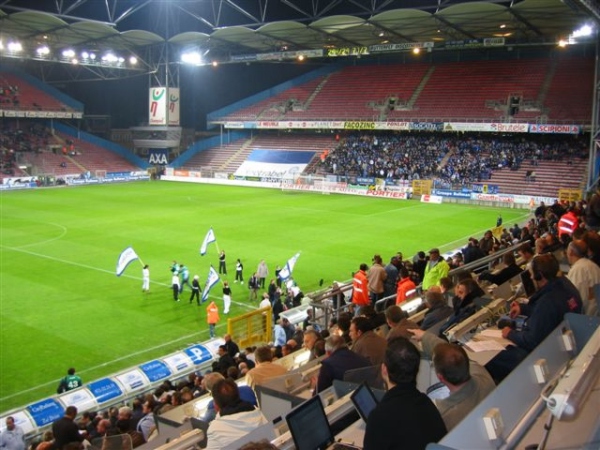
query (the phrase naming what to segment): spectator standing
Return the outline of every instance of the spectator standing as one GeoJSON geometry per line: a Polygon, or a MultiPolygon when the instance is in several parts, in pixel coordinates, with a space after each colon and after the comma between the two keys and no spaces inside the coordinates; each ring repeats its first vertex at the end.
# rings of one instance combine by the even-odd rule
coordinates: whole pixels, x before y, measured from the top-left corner
{"type": "Polygon", "coordinates": [[[255,272],[250,278],[249,280],[248,287],[250,292],[250,296],[249,300],[257,300],[257,292],[260,286],[259,285],[259,280],[255,272]]]}
{"type": "Polygon", "coordinates": [[[587,204],[586,211],[586,216],[585,220],[586,224],[586,229],[594,231],[600,231],[600,185],[599,185],[587,204]]]}
{"type": "Polygon", "coordinates": [[[257,268],[256,274],[257,274],[260,289],[265,287],[265,281],[269,273],[268,267],[266,263],[263,258],[263,260],[261,260],[257,268]]]}
{"type": "Polygon", "coordinates": [[[363,263],[360,266],[359,270],[354,275],[353,280],[353,284],[352,303],[354,306],[354,311],[355,315],[359,315],[361,309],[365,306],[370,304],[368,289],[368,281],[366,272],[367,270],[367,265],[363,263]]]}
{"type": "Polygon", "coordinates": [[[227,274],[226,261],[226,255],[224,250],[221,250],[220,254],[219,255],[219,274],[227,274]]]}
{"type": "Polygon", "coordinates": [[[198,275],[194,275],[192,283],[192,291],[189,302],[190,304],[192,303],[194,298],[196,298],[197,305],[200,306],[200,293],[202,292],[199,281],[199,277],[198,275]]]}
{"type": "Polygon", "coordinates": [[[179,297],[180,285],[180,281],[179,276],[177,271],[176,271],[172,273],[172,285],[173,297],[174,301],[178,302],[180,301],[179,297]]]}
{"type": "Polygon", "coordinates": [[[230,308],[232,299],[231,296],[231,289],[227,281],[226,280],[223,284],[223,298],[224,308],[223,313],[228,316],[230,308]]]}
{"type": "Polygon", "coordinates": [[[389,264],[385,266],[385,270],[387,275],[384,285],[384,297],[388,297],[396,294],[397,283],[399,276],[399,266],[402,267],[402,265],[397,256],[391,257],[391,259],[389,264]]]}
{"type": "Polygon", "coordinates": [[[215,328],[220,319],[219,318],[219,311],[217,306],[214,301],[211,301],[206,310],[207,314],[207,322],[209,326],[209,334],[211,339],[215,337],[215,328]]]}
{"type": "Polygon", "coordinates": [[[82,379],[76,373],[75,368],[69,368],[66,376],[60,380],[59,387],[58,385],[57,392],[58,394],[72,390],[82,386],[82,379]]]}
{"type": "Polygon", "coordinates": [[[449,271],[449,266],[445,260],[441,258],[439,249],[434,248],[429,251],[430,259],[425,268],[424,277],[422,283],[422,290],[428,290],[432,286],[439,285],[440,279],[447,276],[449,271]]]}
{"type": "Polygon", "coordinates": [[[61,450],[67,444],[74,442],[82,443],[84,439],[83,435],[79,433],[79,427],[74,421],[78,411],[75,406],[68,406],[63,417],[59,419],[52,424],[52,430],[55,441],[55,448],[61,450]]]}
{"type": "Polygon", "coordinates": [[[191,289],[192,287],[189,281],[189,270],[186,265],[180,264],[179,268],[179,272],[181,276],[181,281],[179,289],[179,294],[183,293],[183,288],[186,284],[191,289]]]}
{"type": "Polygon", "coordinates": [[[573,207],[568,208],[566,213],[561,216],[558,222],[558,235],[560,239],[564,235],[571,236],[575,230],[579,229],[579,219],[575,212],[573,207]]]}
{"type": "Polygon", "coordinates": [[[239,352],[239,346],[232,339],[231,335],[229,334],[225,334],[224,337],[225,344],[224,344],[229,355],[234,359],[239,352]]]}
{"type": "Polygon", "coordinates": [[[395,304],[398,305],[406,301],[408,292],[416,290],[416,286],[414,282],[409,275],[409,271],[404,267],[402,267],[399,272],[400,279],[398,282],[396,292],[396,299],[395,304]]]}
{"type": "Polygon", "coordinates": [[[600,283],[600,268],[592,261],[586,257],[588,249],[584,241],[573,241],[568,245],[567,252],[567,258],[571,266],[568,272],[567,277],[574,285],[580,293],[583,305],[583,312],[588,315],[594,316],[598,314],[598,300],[595,295],[594,286],[600,283]]]}
{"type": "Polygon", "coordinates": [[[143,283],[142,290],[143,292],[148,293],[150,288],[150,276],[149,265],[145,264],[143,268],[142,273],[143,283]]]}
{"type": "Polygon", "coordinates": [[[238,258],[236,262],[236,275],[234,283],[240,282],[241,285],[244,282],[243,277],[243,265],[240,259],[238,258]]]}
{"type": "Polygon", "coordinates": [[[5,421],[7,427],[0,434],[0,449],[5,450],[25,450],[26,446],[25,444],[24,433],[21,427],[17,426],[12,416],[8,416],[5,421]]]}
{"type": "Polygon", "coordinates": [[[387,273],[382,264],[382,259],[380,255],[375,255],[373,258],[373,265],[369,269],[367,273],[368,287],[371,304],[375,305],[377,301],[383,298],[384,290],[384,284],[387,278],[387,273]]]}

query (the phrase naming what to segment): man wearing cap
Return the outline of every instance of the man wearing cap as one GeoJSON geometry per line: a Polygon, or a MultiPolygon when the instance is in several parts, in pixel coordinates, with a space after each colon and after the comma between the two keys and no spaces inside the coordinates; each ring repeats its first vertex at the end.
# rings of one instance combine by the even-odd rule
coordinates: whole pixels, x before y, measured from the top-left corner
{"type": "Polygon", "coordinates": [[[440,255],[439,249],[434,248],[429,251],[430,259],[425,269],[424,277],[422,283],[422,288],[424,291],[428,289],[432,286],[439,285],[440,279],[447,276],[449,271],[449,266],[445,260],[440,255]]]}

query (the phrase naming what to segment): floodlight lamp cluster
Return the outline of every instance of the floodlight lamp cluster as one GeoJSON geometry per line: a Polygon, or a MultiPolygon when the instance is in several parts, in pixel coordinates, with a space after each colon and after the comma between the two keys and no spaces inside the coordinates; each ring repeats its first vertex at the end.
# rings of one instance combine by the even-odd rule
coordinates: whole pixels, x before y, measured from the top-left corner
{"type": "Polygon", "coordinates": [[[566,47],[568,45],[576,44],[586,40],[593,36],[596,31],[593,25],[585,24],[574,31],[566,38],[560,39],[558,42],[558,46],[562,48],[566,47]]]}
{"type": "Polygon", "coordinates": [[[0,56],[24,59],[30,59],[73,64],[81,64],[97,66],[121,68],[135,68],[138,64],[138,58],[134,55],[120,55],[111,50],[101,52],[84,49],[66,48],[53,48],[49,45],[45,43],[22,42],[16,39],[0,39],[0,56]]]}

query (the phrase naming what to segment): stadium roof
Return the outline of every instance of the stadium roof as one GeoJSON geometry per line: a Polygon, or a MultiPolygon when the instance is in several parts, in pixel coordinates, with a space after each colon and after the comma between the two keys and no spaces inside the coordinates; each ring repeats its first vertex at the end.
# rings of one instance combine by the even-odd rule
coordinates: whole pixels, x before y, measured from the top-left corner
{"type": "Polygon", "coordinates": [[[432,42],[437,46],[450,42],[500,37],[511,45],[553,44],[587,21],[593,21],[600,17],[592,3],[586,0],[459,1],[449,0],[283,0],[276,1],[262,0],[115,0],[103,2],[92,0],[4,0],[0,5],[0,27],[2,40],[15,38],[58,46],[82,46],[132,50],[168,42],[184,48],[191,46],[216,59],[223,59],[235,55],[268,52],[310,50],[424,42],[432,42]]]}

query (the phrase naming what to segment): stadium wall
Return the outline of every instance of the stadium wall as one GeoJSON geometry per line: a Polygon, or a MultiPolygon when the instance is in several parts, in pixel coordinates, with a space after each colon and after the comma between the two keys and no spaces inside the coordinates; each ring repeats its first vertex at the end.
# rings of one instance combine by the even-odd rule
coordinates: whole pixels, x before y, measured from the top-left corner
{"type": "Polygon", "coordinates": [[[78,111],[84,111],[84,104],[76,100],[66,94],[34,77],[13,67],[2,65],[0,65],[0,72],[4,71],[5,72],[11,73],[21,78],[29,84],[55,98],[66,105],[78,111]]]}
{"type": "Polygon", "coordinates": [[[150,164],[146,161],[133,154],[131,151],[119,145],[86,132],[75,129],[62,123],[55,122],[48,125],[49,128],[53,128],[61,132],[78,139],[82,139],[90,143],[107,149],[124,158],[136,166],[145,169],[149,168],[150,164]]]}
{"type": "Polygon", "coordinates": [[[207,128],[214,128],[215,125],[210,123],[218,120],[223,117],[236,111],[279,94],[291,88],[336,71],[340,69],[343,65],[339,64],[332,64],[310,72],[275,86],[267,90],[258,93],[227,106],[212,112],[207,115],[207,128]]]}

